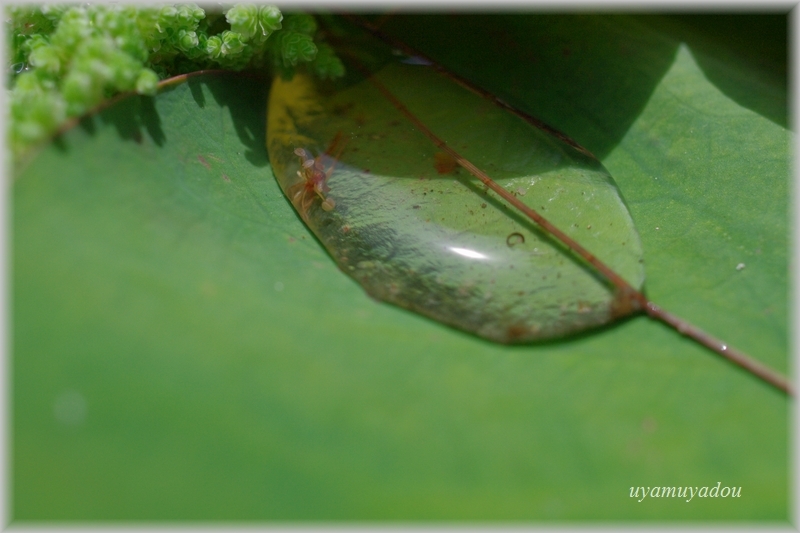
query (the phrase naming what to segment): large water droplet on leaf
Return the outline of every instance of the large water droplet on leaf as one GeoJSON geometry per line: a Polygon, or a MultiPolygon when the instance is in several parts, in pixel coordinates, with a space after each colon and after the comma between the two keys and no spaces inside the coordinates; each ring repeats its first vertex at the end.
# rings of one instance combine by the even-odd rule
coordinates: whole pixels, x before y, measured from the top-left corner
{"type": "Polygon", "coordinates": [[[349,63],[347,79],[336,82],[321,82],[303,74],[273,81],[268,108],[267,142],[271,164],[281,186],[304,221],[324,245],[341,269],[359,282],[370,295],[498,342],[519,342],[556,337],[609,323],[630,310],[617,302],[614,290],[593,269],[495,196],[414,126],[372,82],[376,79],[438,137],[605,262],[635,288],[640,288],[644,279],[640,241],[628,211],[612,178],[597,160],[563,140],[537,128],[428,67],[400,57],[371,64],[372,76],[361,75],[357,66],[349,63]]]}

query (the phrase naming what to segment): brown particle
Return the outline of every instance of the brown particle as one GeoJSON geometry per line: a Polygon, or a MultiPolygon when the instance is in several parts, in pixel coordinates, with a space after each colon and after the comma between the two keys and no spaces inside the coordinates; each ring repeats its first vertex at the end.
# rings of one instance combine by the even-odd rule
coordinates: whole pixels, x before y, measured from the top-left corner
{"type": "Polygon", "coordinates": [[[481,208],[486,208],[487,206],[487,204],[486,203],[482,203],[481,206],[481,208]]]}
{"type": "Polygon", "coordinates": [[[442,152],[436,152],[434,155],[434,166],[439,174],[448,174],[453,172],[459,167],[456,161],[450,153],[442,152]]]}
{"type": "Polygon", "coordinates": [[[200,163],[208,169],[209,169],[210,171],[211,167],[210,165],[202,155],[198,155],[197,157],[200,163]]]}

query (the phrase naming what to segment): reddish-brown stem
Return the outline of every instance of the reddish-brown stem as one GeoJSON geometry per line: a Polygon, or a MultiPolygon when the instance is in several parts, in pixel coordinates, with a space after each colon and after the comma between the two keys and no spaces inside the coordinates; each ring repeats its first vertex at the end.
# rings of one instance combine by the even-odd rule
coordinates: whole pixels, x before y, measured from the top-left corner
{"type": "MultiPolygon", "coordinates": [[[[634,288],[613,270],[577,242],[551,223],[535,210],[525,204],[498,184],[482,171],[439,138],[417,117],[382,83],[373,76],[361,65],[357,65],[365,74],[369,80],[399,112],[409,120],[441,150],[449,154],[462,167],[476,177],[499,196],[533,221],[548,234],[559,241],[593,267],[616,289],[617,294],[616,303],[622,307],[622,315],[626,312],[645,311],[649,317],[664,323],[766,382],[794,397],[794,389],[786,378],[759,362],[683,320],[667,312],[648,300],[644,294],[634,288]]],[[[441,73],[445,70],[441,67],[437,67],[441,73]]],[[[570,144],[577,145],[572,140],[570,144]]],[[[511,107],[503,103],[506,108],[511,107]]]]}
{"type": "Polygon", "coordinates": [[[653,303],[648,301],[645,311],[651,318],[661,321],[675,329],[680,333],[690,338],[712,350],[728,360],[768,383],[778,388],[791,396],[795,395],[794,390],[788,379],[765,365],[730,346],[726,343],[710,335],[696,327],[662,309],[653,303]]]}
{"type": "MultiPolygon", "coordinates": [[[[77,125],[84,117],[96,114],[124,99],[138,95],[135,91],[126,91],[118,94],[113,97],[103,101],[80,116],[71,118],[63,123],[53,134],[55,136],[62,134],[77,125]]],[[[203,70],[177,75],[160,81],[157,85],[159,91],[165,88],[182,83],[193,77],[210,74],[221,74],[230,75],[232,71],[213,70],[203,70]]],[[[240,73],[234,73],[240,75],[240,73]]]]}
{"type": "MultiPolygon", "coordinates": [[[[39,150],[54,139],[75,127],[84,118],[97,114],[124,99],[139,95],[139,93],[132,91],[125,91],[99,103],[81,115],[70,118],[66,120],[54,131],[39,143],[29,148],[15,163],[16,168],[15,177],[20,174],[25,165],[32,159],[39,150]]],[[[259,77],[245,72],[236,72],[228,70],[213,69],[209,70],[203,70],[177,75],[160,81],[157,86],[159,91],[165,88],[185,82],[192,77],[210,74],[239,75],[253,77],[259,77]]]]}

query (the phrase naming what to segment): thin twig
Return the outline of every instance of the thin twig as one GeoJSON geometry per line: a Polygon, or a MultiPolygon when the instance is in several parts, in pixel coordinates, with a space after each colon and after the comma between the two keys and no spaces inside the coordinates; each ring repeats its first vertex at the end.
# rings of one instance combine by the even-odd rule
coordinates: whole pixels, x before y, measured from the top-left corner
{"type": "Polygon", "coordinates": [[[794,391],[788,379],[756,360],[730,346],[726,343],[712,336],[698,328],[662,309],[654,303],[648,301],[645,309],[648,316],[669,325],[680,333],[690,338],[712,350],[726,359],[790,395],[794,397],[794,391]]]}
{"type": "MultiPolygon", "coordinates": [[[[143,95],[134,91],[123,91],[108,99],[102,101],[80,115],[69,118],[59,125],[60,126],[40,141],[30,146],[21,154],[14,158],[14,164],[15,170],[13,179],[22,174],[22,171],[27,165],[41,150],[55,139],[77,126],[85,118],[96,115],[108,108],[127,98],[143,95]]],[[[157,87],[159,92],[166,88],[186,82],[190,78],[203,75],[234,75],[258,78],[262,77],[248,72],[241,72],[217,69],[210,69],[181,74],[159,81],[157,87]]]]}
{"type": "MultiPolygon", "coordinates": [[[[787,378],[741,352],[676,316],[669,313],[647,299],[645,295],[633,287],[611,268],[533,209],[503,188],[482,171],[437,136],[417,117],[380,81],[356,61],[356,65],[364,72],[368,79],[400,113],[410,121],[439,148],[453,157],[458,164],[477,178],[502,198],[532,220],[547,233],[562,243],[597,270],[616,289],[617,295],[615,304],[622,307],[620,314],[643,311],[651,318],[660,321],[711,350],[769,384],[783,391],[790,396],[794,396],[794,390],[787,378]]],[[[509,109],[511,107],[484,90],[474,87],[470,82],[459,83],[509,109]]],[[[440,72],[445,73],[453,79],[457,77],[425,57],[440,72]]],[[[408,53],[424,57],[403,43],[402,48],[408,53]]],[[[383,34],[375,28],[372,33],[381,39],[383,34]]],[[[390,44],[401,48],[401,43],[393,39],[390,44]]],[[[369,25],[353,19],[369,30],[369,25]]],[[[569,140],[569,144],[579,147],[574,141],[569,140]]],[[[519,116],[525,115],[520,112],[514,112],[519,116]]],[[[558,138],[567,137],[559,133],[558,138]]]]}

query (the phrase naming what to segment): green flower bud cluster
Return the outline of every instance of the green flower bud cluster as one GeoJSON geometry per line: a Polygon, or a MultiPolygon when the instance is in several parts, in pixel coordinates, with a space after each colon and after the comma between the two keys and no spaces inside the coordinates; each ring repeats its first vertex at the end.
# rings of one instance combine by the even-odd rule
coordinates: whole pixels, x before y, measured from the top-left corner
{"type": "Polygon", "coordinates": [[[231,27],[231,31],[239,34],[244,41],[251,41],[255,44],[265,43],[271,34],[282,27],[281,23],[283,16],[277,7],[268,5],[262,5],[258,6],[252,5],[239,4],[230,9],[226,14],[226,19],[229,23],[231,27]]]}
{"type": "Polygon", "coordinates": [[[237,69],[266,67],[290,77],[297,66],[305,64],[319,77],[330,78],[344,75],[343,65],[329,45],[314,42],[317,26],[314,17],[306,14],[282,14],[277,7],[269,5],[239,4],[218,13],[209,13],[194,4],[128,6],[109,4],[61,5],[22,5],[7,7],[9,51],[10,119],[9,141],[15,154],[48,137],[69,117],[79,116],[114,94],[126,91],[155,95],[159,80],[182,73],[211,68],[237,69]]]}

